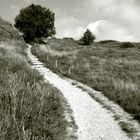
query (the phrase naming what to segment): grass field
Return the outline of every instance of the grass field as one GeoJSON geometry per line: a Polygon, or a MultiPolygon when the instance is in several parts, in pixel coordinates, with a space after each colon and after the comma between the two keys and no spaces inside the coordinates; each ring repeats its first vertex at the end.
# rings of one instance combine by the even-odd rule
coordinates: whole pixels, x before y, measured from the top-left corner
{"type": "Polygon", "coordinates": [[[3,36],[0,36],[0,139],[3,140],[11,139],[12,140],[47,140],[62,140],[66,138],[68,132],[67,129],[68,126],[73,126],[74,129],[75,127],[74,121],[69,123],[65,118],[65,111],[67,106],[68,106],[62,94],[48,83],[44,83],[44,79],[35,71],[31,67],[26,58],[25,50],[27,47],[22,38],[18,35],[17,31],[14,30],[10,24],[0,19],[0,32],[2,32],[3,36]],[[14,36],[18,36],[18,40],[14,36]],[[1,31],[1,24],[3,29],[1,31]]]}
{"type": "Polygon", "coordinates": [[[140,122],[140,43],[131,43],[129,46],[126,44],[114,41],[108,41],[96,42],[92,45],[89,46],[79,45],[77,41],[64,40],[60,39],[51,39],[46,46],[40,45],[41,46],[36,45],[32,48],[32,52],[49,68],[53,71],[61,75],[74,79],[83,83],[97,90],[102,92],[106,97],[120,105],[123,109],[129,113],[136,119],[140,122]]]}

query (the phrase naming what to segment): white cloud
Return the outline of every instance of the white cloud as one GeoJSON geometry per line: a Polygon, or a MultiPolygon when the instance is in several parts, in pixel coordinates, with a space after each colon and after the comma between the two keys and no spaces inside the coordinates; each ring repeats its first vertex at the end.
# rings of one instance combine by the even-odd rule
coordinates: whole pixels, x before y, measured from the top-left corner
{"type": "Polygon", "coordinates": [[[79,38],[82,33],[83,33],[85,28],[81,26],[81,21],[80,21],[75,18],[71,16],[72,17],[63,17],[56,19],[56,29],[57,33],[56,37],[61,37],[59,38],[68,37],[79,38]]]}
{"type": "Polygon", "coordinates": [[[15,5],[10,5],[10,9],[13,11],[14,16],[18,14],[20,10],[20,7],[19,7],[15,5]]]}
{"type": "MultiPolygon", "coordinates": [[[[100,0],[88,0],[89,2],[88,6],[84,7],[87,9],[88,9],[87,14],[87,18],[89,19],[91,19],[92,16],[94,19],[93,21],[89,20],[91,21],[89,22],[94,22],[101,19],[109,20],[110,22],[110,20],[116,22],[113,24],[117,24],[116,28],[120,28],[117,31],[115,30],[117,32],[123,33],[123,36],[125,33],[126,37],[124,38],[125,40],[132,39],[130,40],[134,39],[134,41],[139,39],[140,42],[140,31],[139,33],[140,27],[139,25],[140,21],[140,2],[137,0],[104,0],[106,1],[100,0]]],[[[119,38],[121,37],[116,37],[119,38]]]]}
{"type": "Polygon", "coordinates": [[[87,28],[96,36],[96,40],[109,40],[109,39],[121,41],[138,41],[135,36],[128,32],[126,28],[115,22],[108,20],[99,20],[95,22],[91,23],[86,27],[82,26],[80,26],[80,21],[76,19],[73,17],[63,17],[56,20],[57,24],[56,29],[57,29],[57,33],[56,37],[61,37],[59,38],[68,37],[72,37],[78,39],[81,37],[87,28]]]}
{"type": "Polygon", "coordinates": [[[30,4],[33,0],[23,0],[26,4],[30,4]]]}
{"type": "Polygon", "coordinates": [[[40,3],[46,1],[44,0],[23,0],[25,4],[37,3],[40,4],[40,3]]]}
{"type": "Polygon", "coordinates": [[[57,37],[71,36],[72,37],[78,38],[82,35],[86,28],[87,27],[91,29],[95,34],[98,40],[107,39],[114,39],[122,41],[138,41],[140,37],[140,31],[139,33],[140,27],[139,25],[140,21],[140,9],[138,4],[138,0],[103,0],[89,0],[85,1],[79,1],[79,4],[80,8],[79,8],[74,5],[73,6],[73,10],[68,9],[63,11],[59,7],[59,15],[56,20],[56,25],[57,37]],[[105,20],[100,20],[100,19],[104,19],[105,20]]]}
{"type": "Polygon", "coordinates": [[[94,33],[98,41],[99,40],[109,40],[109,39],[121,41],[137,41],[137,40],[134,35],[132,35],[127,31],[128,30],[124,28],[126,27],[123,27],[117,23],[116,23],[112,21],[102,20],[100,20],[93,23],[91,23],[86,27],[89,29],[94,33]]]}

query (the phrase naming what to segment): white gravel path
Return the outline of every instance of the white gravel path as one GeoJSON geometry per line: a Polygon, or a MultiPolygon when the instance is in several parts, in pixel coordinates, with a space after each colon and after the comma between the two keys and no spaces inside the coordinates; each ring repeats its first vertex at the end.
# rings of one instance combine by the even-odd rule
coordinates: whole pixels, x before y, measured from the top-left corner
{"type": "Polygon", "coordinates": [[[73,112],[73,116],[78,127],[78,133],[77,131],[78,140],[130,140],[130,139],[121,129],[118,123],[114,118],[112,113],[108,110],[102,107],[99,103],[89,96],[87,92],[75,86],[68,80],[60,77],[43,66],[43,65],[36,57],[31,54],[31,47],[32,46],[28,45],[27,54],[29,59],[33,65],[33,68],[40,72],[41,75],[43,75],[45,80],[46,80],[55,87],[61,91],[69,104],[73,112]]]}

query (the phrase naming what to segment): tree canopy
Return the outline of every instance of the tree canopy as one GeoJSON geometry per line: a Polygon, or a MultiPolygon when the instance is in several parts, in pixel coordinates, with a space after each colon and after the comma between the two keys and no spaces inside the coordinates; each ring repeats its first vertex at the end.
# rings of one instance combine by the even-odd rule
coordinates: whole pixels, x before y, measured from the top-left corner
{"type": "Polygon", "coordinates": [[[55,29],[54,25],[55,17],[53,12],[46,8],[39,5],[37,5],[31,4],[31,5],[23,9],[21,9],[19,15],[16,16],[15,21],[15,26],[19,31],[23,33],[23,36],[26,41],[32,41],[36,38],[39,38],[53,36],[55,33],[55,29]]]}

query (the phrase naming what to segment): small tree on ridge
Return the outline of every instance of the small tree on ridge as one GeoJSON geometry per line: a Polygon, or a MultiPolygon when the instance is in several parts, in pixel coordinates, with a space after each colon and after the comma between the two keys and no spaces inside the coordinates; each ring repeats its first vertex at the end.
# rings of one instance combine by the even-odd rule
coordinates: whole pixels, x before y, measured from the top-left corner
{"type": "Polygon", "coordinates": [[[83,36],[80,40],[86,45],[89,45],[94,42],[95,38],[95,37],[91,32],[89,29],[87,29],[83,36]]]}

